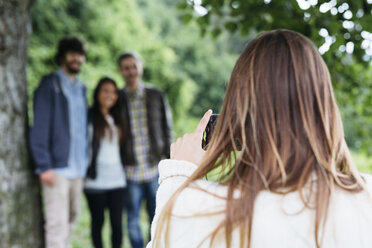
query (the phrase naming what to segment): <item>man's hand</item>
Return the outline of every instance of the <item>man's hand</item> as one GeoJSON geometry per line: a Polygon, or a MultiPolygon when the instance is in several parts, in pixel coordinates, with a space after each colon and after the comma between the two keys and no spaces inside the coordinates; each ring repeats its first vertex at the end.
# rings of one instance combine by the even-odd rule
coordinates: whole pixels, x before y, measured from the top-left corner
{"type": "Polygon", "coordinates": [[[55,182],[56,175],[54,171],[55,170],[50,169],[46,171],[45,171],[39,175],[39,178],[42,184],[50,186],[53,186],[55,182]]]}
{"type": "Polygon", "coordinates": [[[189,134],[185,134],[182,138],[178,138],[176,142],[172,143],[170,148],[171,154],[171,159],[188,161],[197,165],[199,165],[203,158],[205,153],[201,146],[202,139],[203,137],[203,133],[207,125],[212,114],[212,110],[208,110],[200,121],[196,129],[193,133],[189,134]]]}

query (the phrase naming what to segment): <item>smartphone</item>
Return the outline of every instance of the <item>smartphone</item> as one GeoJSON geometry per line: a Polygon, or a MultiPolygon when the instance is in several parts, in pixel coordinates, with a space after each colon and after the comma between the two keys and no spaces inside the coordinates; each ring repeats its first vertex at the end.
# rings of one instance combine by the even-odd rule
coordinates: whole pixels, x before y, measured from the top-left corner
{"type": "Polygon", "coordinates": [[[203,134],[202,144],[202,148],[205,150],[206,150],[211,139],[216,125],[219,114],[212,114],[206,127],[203,134]]]}

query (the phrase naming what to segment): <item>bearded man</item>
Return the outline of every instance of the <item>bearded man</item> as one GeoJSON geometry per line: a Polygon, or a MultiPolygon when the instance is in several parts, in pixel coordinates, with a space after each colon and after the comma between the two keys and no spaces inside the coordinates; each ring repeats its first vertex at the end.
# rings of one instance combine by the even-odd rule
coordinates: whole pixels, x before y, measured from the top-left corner
{"type": "Polygon", "coordinates": [[[70,247],[70,237],[72,233],[72,229],[80,211],[80,206],[82,191],[82,182],[85,175],[88,163],[87,148],[87,104],[85,94],[86,90],[84,85],[77,77],[81,66],[85,61],[85,51],[83,43],[76,37],[68,37],[60,40],[57,53],[55,59],[60,68],[56,71],[43,77],[34,95],[34,124],[30,132],[30,149],[36,165],[36,172],[40,178],[44,200],[45,230],[46,248],[65,248],[70,247]]]}

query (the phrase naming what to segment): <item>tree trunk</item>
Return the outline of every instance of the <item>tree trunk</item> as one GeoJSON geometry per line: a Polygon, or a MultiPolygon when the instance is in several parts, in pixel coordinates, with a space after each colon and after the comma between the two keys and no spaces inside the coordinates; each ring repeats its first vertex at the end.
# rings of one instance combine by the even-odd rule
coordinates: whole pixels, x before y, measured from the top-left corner
{"type": "Polygon", "coordinates": [[[27,149],[27,93],[26,70],[28,44],[30,29],[30,8],[33,0],[0,0],[0,246],[6,248],[41,247],[43,243],[42,230],[41,206],[39,184],[30,165],[29,155],[27,149]]]}

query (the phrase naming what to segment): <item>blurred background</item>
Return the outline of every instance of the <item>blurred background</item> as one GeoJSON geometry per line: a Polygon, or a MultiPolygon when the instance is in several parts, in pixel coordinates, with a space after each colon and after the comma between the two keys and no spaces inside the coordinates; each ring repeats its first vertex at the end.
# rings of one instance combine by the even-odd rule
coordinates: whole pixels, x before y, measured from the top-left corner
{"type": "MultiPolygon", "coordinates": [[[[92,100],[92,91],[101,76],[113,76],[122,87],[124,82],[117,72],[116,59],[122,51],[137,51],[142,55],[145,67],[144,80],[166,91],[173,113],[176,137],[193,128],[195,123],[206,110],[210,108],[218,112],[221,106],[231,71],[237,58],[251,38],[256,36],[259,32],[276,28],[285,28],[298,31],[309,37],[318,47],[330,69],[337,98],[343,117],[347,141],[350,146],[359,152],[372,154],[372,139],[370,134],[372,130],[372,68],[371,64],[372,52],[372,0],[348,1],[332,1],[302,0],[295,1],[279,0],[262,0],[258,1],[232,0],[195,1],[187,0],[159,0],[155,1],[137,0],[94,0],[90,1],[76,0],[36,0],[31,10],[32,32],[30,40],[27,71],[28,79],[28,95],[31,102],[33,92],[43,75],[57,68],[54,59],[58,40],[67,35],[77,36],[84,40],[87,48],[87,61],[84,65],[80,77],[88,86],[88,100],[92,100]]],[[[32,123],[32,111],[28,112],[32,123]]]]}
{"type": "MultiPolygon", "coordinates": [[[[327,1],[315,0],[127,0],[35,0],[30,8],[31,22],[28,28],[31,32],[29,40],[27,71],[27,86],[29,123],[32,124],[32,101],[33,93],[43,75],[57,69],[54,59],[57,43],[62,37],[70,35],[79,37],[85,42],[87,53],[87,61],[83,66],[79,77],[86,83],[88,90],[88,101],[92,102],[92,92],[99,78],[106,76],[112,77],[123,87],[124,82],[117,72],[116,59],[122,51],[137,51],[141,54],[144,64],[144,80],[166,92],[173,114],[175,138],[193,130],[203,113],[210,108],[216,113],[220,110],[231,71],[238,57],[247,43],[261,31],[279,28],[291,29],[300,32],[310,38],[319,49],[329,68],[338,104],[342,115],[347,142],[352,151],[355,162],[361,171],[372,173],[372,0],[331,0],[327,1]]],[[[90,247],[89,226],[89,217],[85,203],[73,240],[73,248],[90,247]]],[[[105,244],[109,242],[108,222],[105,231],[105,244]]],[[[143,231],[147,232],[148,226],[142,224],[143,231]]],[[[125,247],[128,247],[128,238],[125,237],[125,247]]]]}
{"type": "MultiPolygon", "coordinates": [[[[255,37],[259,32],[276,28],[286,28],[298,31],[309,37],[319,48],[330,69],[336,95],[343,119],[347,142],[353,150],[354,158],[360,169],[367,172],[372,170],[372,89],[372,25],[371,10],[372,1],[310,1],[267,0],[255,1],[240,0],[236,1],[212,0],[208,1],[160,0],[155,1],[139,0],[96,0],[92,1],[76,0],[37,0],[32,10],[32,33],[30,42],[28,70],[28,92],[31,100],[33,92],[43,74],[56,69],[53,59],[58,40],[65,35],[76,35],[86,42],[87,60],[80,77],[88,87],[88,100],[92,101],[92,92],[99,78],[103,76],[114,77],[122,87],[124,81],[117,73],[116,59],[121,52],[136,50],[141,54],[144,62],[144,81],[153,84],[165,91],[172,108],[176,137],[193,130],[202,114],[211,107],[217,113],[221,106],[231,71],[237,58],[251,38],[255,37]]],[[[74,247],[86,247],[90,246],[89,233],[89,218],[85,205],[73,242],[74,247]]],[[[109,241],[109,235],[106,224],[105,241],[109,241]]],[[[147,232],[146,220],[142,222],[143,231],[147,232]]],[[[126,248],[129,238],[125,238],[126,248]]]]}
{"type": "MultiPolygon", "coordinates": [[[[144,80],[160,88],[166,92],[173,114],[175,138],[193,130],[203,113],[210,108],[217,112],[221,107],[229,77],[236,60],[248,42],[261,31],[277,28],[286,28],[298,31],[309,37],[319,48],[330,69],[336,95],[343,119],[347,142],[352,149],[355,161],[362,171],[372,171],[372,72],[372,34],[371,1],[292,1],[282,0],[248,1],[244,0],[236,1],[213,0],[209,1],[161,0],[154,1],[136,0],[37,0],[32,9],[32,30],[27,71],[28,75],[28,90],[31,110],[32,94],[43,74],[56,69],[54,58],[58,41],[61,37],[68,35],[78,36],[85,41],[87,52],[87,61],[84,65],[80,77],[88,86],[88,101],[92,101],[92,92],[99,78],[105,75],[114,78],[123,87],[124,82],[117,72],[116,59],[121,52],[134,50],[140,53],[144,62],[144,80]]],[[[89,229],[89,216],[84,201],[84,208],[73,241],[73,247],[90,247],[89,229]]],[[[105,228],[105,243],[109,246],[108,222],[105,228]]],[[[148,226],[143,215],[143,232],[147,234],[148,226]]],[[[129,245],[126,236],[125,247],[129,245]]],[[[32,111],[28,113],[32,120],[32,111]]]]}

